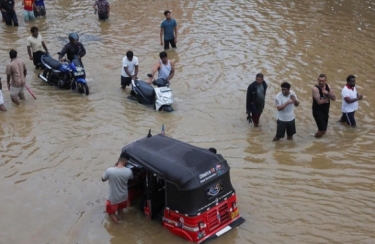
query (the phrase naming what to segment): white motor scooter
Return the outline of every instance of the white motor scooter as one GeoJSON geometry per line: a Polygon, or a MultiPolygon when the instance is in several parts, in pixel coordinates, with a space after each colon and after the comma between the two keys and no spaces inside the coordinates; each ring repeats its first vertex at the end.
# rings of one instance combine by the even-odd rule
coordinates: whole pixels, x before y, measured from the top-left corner
{"type": "MultiPolygon", "coordinates": [[[[141,104],[150,105],[154,105],[154,109],[158,111],[163,111],[170,112],[174,111],[172,107],[173,101],[173,96],[171,88],[169,87],[169,83],[164,79],[160,78],[156,80],[154,78],[152,84],[158,87],[151,86],[150,84],[142,80],[132,80],[132,87],[131,96],[128,97],[129,99],[136,100],[141,104]]],[[[146,75],[151,78],[153,78],[151,74],[146,75]]]]}

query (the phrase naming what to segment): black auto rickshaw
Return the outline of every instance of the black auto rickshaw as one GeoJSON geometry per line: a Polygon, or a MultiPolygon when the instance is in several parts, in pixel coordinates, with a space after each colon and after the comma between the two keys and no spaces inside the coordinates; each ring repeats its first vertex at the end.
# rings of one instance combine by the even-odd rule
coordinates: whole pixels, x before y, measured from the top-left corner
{"type": "Polygon", "coordinates": [[[140,203],[140,208],[149,219],[159,219],[164,227],[168,229],[174,234],[196,243],[201,243],[221,235],[246,221],[240,216],[237,204],[236,194],[230,179],[230,168],[227,162],[222,156],[207,149],[197,147],[160,134],[155,136],[150,135],[127,145],[121,150],[126,152],[131,156],[127,166],[132,169],[135,178],[128,182],[129,196],[138,196],[142,199],[140,203]]]}

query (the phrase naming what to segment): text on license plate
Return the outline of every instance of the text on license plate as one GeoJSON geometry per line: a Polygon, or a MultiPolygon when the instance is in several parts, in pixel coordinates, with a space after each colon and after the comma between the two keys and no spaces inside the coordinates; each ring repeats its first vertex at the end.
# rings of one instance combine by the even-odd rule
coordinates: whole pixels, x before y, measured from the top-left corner
{"type": "Polygon", "coordinates": [[[172,90],[170,88],[166,87],[161,87],[160,90],[162,92],[166,92],[172,90]]]}
{"type": "Polygon", "coordinates": [[[75,72],[74,74],[75,76],[79,76],[84,75],[84,72],[75,72]]]}

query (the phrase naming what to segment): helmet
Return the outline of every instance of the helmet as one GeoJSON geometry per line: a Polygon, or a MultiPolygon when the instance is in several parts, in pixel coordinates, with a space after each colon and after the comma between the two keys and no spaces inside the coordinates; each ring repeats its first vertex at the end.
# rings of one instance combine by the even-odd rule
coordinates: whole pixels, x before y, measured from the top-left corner
{"type": "Polygon", "coordinates": [[[70,42],[73,42],[74,40],[79,41],[79,37],[78,34],[73,32],[74,33],[70,33],[68,37],[69,37],[70,42]]]}

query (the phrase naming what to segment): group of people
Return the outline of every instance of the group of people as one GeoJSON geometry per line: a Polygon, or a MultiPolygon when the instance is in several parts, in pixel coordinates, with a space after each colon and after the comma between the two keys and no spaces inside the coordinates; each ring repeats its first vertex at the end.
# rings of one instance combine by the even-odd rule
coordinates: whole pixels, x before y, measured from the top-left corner
{"type": "MultiPolygon", "coordinates": [[[[12,49],[9,54],[11,61],[6,67],[7,83],[8,90],[10,91],[10,95],[12,102],[18,105],[20,104],[19,99],[23,100],[25,98],[24,93],[26,82],[27,69],[25,64],[23,60],[17,57],[17,51],[12,49]]],[[[45,68],[41,60],[42,56],[48,54],[48,49],[42,38],[37,27],[33,26],[30,30],[31,34],[27,39],[27,50],[30,58],[35,66],[35,69],[43,69],[45,68]]],[[[59,58],[61,61],[66,54],[69,61],[72,61],[75,55],[80,59],[86,54],[86,50],[81,42],[79,42],[79,37],[77,33],[70,33],[68,37],[69,39],[69,43],[67,43],[59,53],[59,58]]],[[[4,104],[2,89],[2,83],[0,77],[0,111],[6,111],[4,104]]]]}
{"type": "MultiPolygon", "coordinates": [[[[18,99],[24,99],[24,92],[27,70],[25,64],[21,59],[17,58],[17,51],[12,49],[9,54],[11,61],[7,66],[7,83],[9,91],[11,91],[11,99],[15,104],[20,105],[18,99]]],[[[37,27],[33,26],[30,30],[31,34],[27,39],[27,51],[29,55],[29,59],[33,61],[36,70],[45,68],[41,61],[42,56],[50,53],[37,27]]],[[[171,18],[171,12],[167,9],[164,13],[165,18],[162,22],[160,28],[160,42],[164,49],[169,49],[170,44],[172,48],[176,48],[177,38],[177,21],[171,18]]],[[[138,71],[138,59],[132,51],[128,51],[122,61],[121,78],[121,88],[124,89],[131,84],[131,79],[137,79],[138,71]]],[[[79,37],[77,33],[69,33],[69,41],[59,53],[59,59],[62,61],[66,53],[67,58],[70,62],[76,54],[82,63],[82,57],[86,54],[86,50],[81,42],[79,42],[79,37]]],[[[168,59],[167,52],[164,51],[159,54],[160,60],[154,66],[151,72],[153,76],[158,72],[158,78],[164,78],[168,83],[173,78],[175,70],[173,62],[168,59]]],[[[98,10],[99,19],[105,16],[109,17],[109,3],[105,0],[97,0],[93,7],[98,10]]],[[[0,77],[0,111],[6,111],[4,104],[0,77]]],[[[7,9],[3,3],[4,0],[0,0],[2,13],[7,9]]],[[[152,83],[153,79],[151,76],[147,82],[152,83]]],[[[32,0],[34,4],[39,0],[32,0]]],[[[14,1],[11,8],[14,9],[14,1]]],[[[44,1],[42,5],[44,10],[44,1]]]]}
{"type": "MultiPolygon", "coordinates": [[[[23,10],[24,20],[27,21],[31,20],[29,21],[35,20],[36,17],[40,16],[44,16],[46,15],[46,11],[45,7],[44,0],[22,0],[23,10]]],[[[18,20],[15,9],[15,1],[13,0],[0,0],[0,7],[2,16],[2,20],[8,25],[18,26],[18,20]]]]}
{"type": "MultiPolygon", "coordinates": [[[[171,48],[176,48],[177,38],[177,23],[175,19],[171,18],[171,13],[168,9],[164,13],[165,18],[162,22],[160,28],[160,43],[164,48],[165,50],[169,49],[171,44],[171,48]]],[[[122,61],[121,78],[121,88],[124,89],[131,84],[131,80],[137,79],[138,71],[138,57],[136,57],[132,51],[128,51],[122,61]]],[[[174,75],[174,71],[175,71],[173,62],[168,59],[167,52],[163,51],[159,53],[160,60],[154,65],[151,73],[153,77],[157,71],[158,73],[158,78],[162,78],[169,82],[174,75]]],[[[153,79],[154,78],[150,77],[148,83],[152,83],[153,79]]]]}
{"type": "MultiPolygon", "coordinates": [[[[128,51],[122,61],[121,78],[121,88],[124,89],[128,86],[130,86],[132,80],[136,80],[138,73],[138,57],[136,57],[132,51],[128,51]]],[[[174,75],[175,70],[174,65],[172,61],[168,59],[167,52],[163,51],[159,53],[160,60],[154,65],[151,72],[152,76],[149,78],[148,83],[151,84],[153,80],[153,77],[157,71],[158,73],[158,78],[162,78],[169,82],[174,75]]]]}
{"type": "MultiPolygon", "coordinates": [[[[287,133],[287,140],[293,140],[293,136],[296,132],[294,109],[299,103],[297,96],[294,91],[291,90],[291,85],[287,82],[283,82],[281,85],[281,91],[276,95],[275,100],[277,111],[277,125],[276,134],[272,141],[277,141],[284,137],[287,133]]],[[[312,113],[317,126],[318,130],[315,134],[315,138],[320,138],[326,133],[328,124],[330,106],[331,102],[336,100],[336,96],[333,91],[332,87],[327,84],[327,76],[324,74],[320,74],[318,78],[318,83],[312,89],[312,113]]],[[[259,120],[265,105],[265,99],[267,87],[263,74],[259,73],[256,76],[256,80],[249,85],[247,90],[246,105],[247,120],[251,123],[254,123],[254,127],[259,127],[259,120]]],[[[358,101],[363,99],[363,95],[359,94],[355,86],[356,82],[356,77],[353,75],[349,75],[346,80],[346,84],[343,88],[341,93],[342,97],[342,115],[339,121],[347,124],[353,127],[356,127],[356,121],[354,115],[356,110],[358,110],[358,101]]]]}
{"type": "MultiPolygon", "coordinates": [[[[123,209],[129,206],[130,204],[128,197],[127,185],[129,180],[133,178],[133,172],[128,168],[126,168],[127,161],[129,160],[129,156],[126,152],[122,152],[117,162],[114,167],[111,167],[106,170],[102,177],[102,181],[104,182],[108,180],[110,188],[109,194],[106,203],[106,211],[111,218],[116,223],[120,223],[119,217],[124,214],[123,209]]],[[[160,29],[160,43],[165,49],[169,49],[169,47],[176,48],[177,38],[177,22],[171,18],[171,12],[167,9],[164,13],[165,19],[161,24],[160,29]]],[[[121,88],[124,89],[131,84],[131,81],[137,79],[139,61],[138,59],[130,49],[126,54],[122,61],[121,78],[121,88]]],[[[169,82],[175,74],[174,63],[170,60],[168,58],[167,52],[163,51],[159,53],[160,60],[154,65],[151,72],[152,76],[149,78],[148,83],[151,84],[153,80],[153,76],[158,72],[158,78],[162,78],[169,82]]],[[[93,7],[98,6],[98,2],[104,2],[107,0],[97,0],[93,7]]],[[[210,148],[209,150],[216,153],[216,149],[210,148]]],[[[100,12],[99,15],[100,20],[100,12]]]]}

